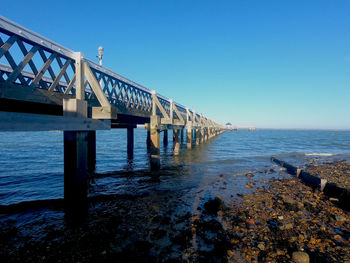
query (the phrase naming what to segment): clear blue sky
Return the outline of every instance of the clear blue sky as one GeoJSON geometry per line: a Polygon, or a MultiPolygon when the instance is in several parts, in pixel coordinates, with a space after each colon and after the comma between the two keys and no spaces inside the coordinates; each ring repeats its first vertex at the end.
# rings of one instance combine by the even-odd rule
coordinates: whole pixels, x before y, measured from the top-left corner
{"type": "Polygon", "coordinates": [[[222,123],[229,121],[237,125],[253,125],[259,127],[282,128],[307,128],[350,129],[350,0],[284,0],[196,1],[185,0],[169,1],[94,1],[8,1],[0,7],[0,14],[75,51],[81,51],[88,57],[94,60],[99,44],[105,47],[103,62],[105,66],[137,82],[222,123]]]}

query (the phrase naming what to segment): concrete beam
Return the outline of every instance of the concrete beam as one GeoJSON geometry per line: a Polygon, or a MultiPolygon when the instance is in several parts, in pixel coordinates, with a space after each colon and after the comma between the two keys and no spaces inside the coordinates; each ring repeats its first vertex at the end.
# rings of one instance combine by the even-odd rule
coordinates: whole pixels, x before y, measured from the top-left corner
{"type": "Polygon", "coordinates": [[[35,114],[24,113],[10,112],[0,112],[0,131],[55,131],[59,130],[64,131],[64,130],[75,131],[83,131],[106,130],[110,130],[110,120],[95,120],[87,118],[80,118],[64,116],[47,115],[35,114]]]}

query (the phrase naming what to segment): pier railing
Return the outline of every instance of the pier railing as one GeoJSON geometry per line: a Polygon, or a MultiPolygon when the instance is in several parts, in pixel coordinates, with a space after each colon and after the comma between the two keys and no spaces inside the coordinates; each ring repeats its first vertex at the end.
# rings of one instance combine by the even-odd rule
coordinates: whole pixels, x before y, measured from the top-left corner
{"type": "Polygon", "coordinates": [[[179,125],[184,126],[190,120],[193,127],[203,127],[224,128],[223,126],[185,107],[180,104],[114,72],[84,57],[82,53],[73,51],[17,24],[3,17],[0,17],[0,97],[5,99],[62,105],[64,98],[69,99],[79,98],[85,100],[92,109],[90,118],[97,119],[117,119],[118,114],[149,118],[154,113],[160,116],[162,125],[179,125]],[[155,112],[152,107],[156,107],[155,112]],[[80,68],[77,70],[78,64],[80,68]]]}

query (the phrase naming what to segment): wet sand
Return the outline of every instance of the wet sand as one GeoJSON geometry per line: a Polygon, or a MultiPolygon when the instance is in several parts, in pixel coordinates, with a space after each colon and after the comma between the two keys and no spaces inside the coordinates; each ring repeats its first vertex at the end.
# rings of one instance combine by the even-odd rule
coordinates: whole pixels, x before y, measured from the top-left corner
{"type": "MultiPolygon", "coordinates": [[[[0,257],[3,262],[291,262],[294,252],[303,252],[293,256],[297,259],[308,256],[311,262],[350,262],[350,213],[337,207],[336,201],[332,201],[321,193],[304,185],[297,179],[282,172],[273,179],[265,180],[251,172],[243,176],[249,180],[241,193],[231,193],[231,196],[211,196],[206,199],[187,201],[182,191],[154,191],[134,196],[125,195],[93,199],[86,217],[77,222],[64,215],[64,211],[56,208],[53,210],[48,208],[1,216],[0,224],[0,257]]],[[[310,165],[307,170],[314,175],[320,174],[326,169],[342,171],[333,175],[339,181],[348,180],[350,173],[350,164],[335,162],[327,165],[310,165]]],[[[224,189],[228,184],[223,178],[217,182],[224,189]]]]}

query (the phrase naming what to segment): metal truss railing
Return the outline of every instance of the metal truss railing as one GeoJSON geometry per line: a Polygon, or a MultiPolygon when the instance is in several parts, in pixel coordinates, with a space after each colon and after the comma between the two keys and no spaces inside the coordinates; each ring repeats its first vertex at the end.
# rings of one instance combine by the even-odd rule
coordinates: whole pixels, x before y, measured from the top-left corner
{"type": "Polygon", "coordinates": [[[0,16],[0,89],[13,88],[19,93],[29,89],[38,89],[48,96],[59,94],[68,98],[76,98],[78,85],[76,68],[79,61],[83,63],[83,75],[78,82],[82,81],[83,99],[87,100],[91,107],[113,107],[119,113],[144,117],[152,116],[152,107],[156,107],[156,114],[161,115],[165,124],[172,124],[176,122],[180,125],[184,125],[190,120],[194,126],[224,127],[175,102],[140,85],[82,56],[81,52],[75,52],[41,36],[5,18],[0,16]]]}

